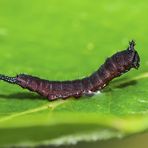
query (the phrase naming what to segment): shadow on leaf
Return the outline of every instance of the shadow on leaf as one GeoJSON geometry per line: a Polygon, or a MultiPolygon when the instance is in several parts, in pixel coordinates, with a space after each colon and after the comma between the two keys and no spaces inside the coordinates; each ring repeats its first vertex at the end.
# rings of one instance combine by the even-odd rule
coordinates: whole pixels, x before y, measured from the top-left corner
{"type": "Polygon", "coordinates": [[[110,88],[110,85],[108,86],[104,89],[103,88],[103,92],[110,92],[115,88],[119,88],[120,89],[125,88],[131,86],[133,86],[137,84],[137,81],[135,80],[130,80],[125,82],[121,82],[117,81],[120,83],[117,84],[115,84],[113,83],[110,88]]]}
{"type": "Polygon", "coordinates": [[[1,94],[0,93],[0,98],[11,99],[39,99],[41,100],[46,99],[42,97],[36,94],[34,94],[29,92],[25,92],[23,93],[16,93],[7,95],[1,94]]]}
{"type": "Polygon", "coordinates": [[[119,83],[121,84],[114,86],[117,88],[124,88],[129,86],[133,86],[137,84],[137,81],[135,80],[130,80],[130,81],[122,83],[119,83]]]}

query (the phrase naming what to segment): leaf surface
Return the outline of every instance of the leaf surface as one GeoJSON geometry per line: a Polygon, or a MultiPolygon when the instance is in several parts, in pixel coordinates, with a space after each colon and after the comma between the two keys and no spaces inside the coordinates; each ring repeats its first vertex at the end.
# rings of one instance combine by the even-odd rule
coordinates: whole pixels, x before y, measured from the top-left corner
{"type": "Polygon", "coordinates": [[[100,2],[101,1],[77,0],[73,1],[63,0],[64,1],[56,0],[52,1],[44,0],[40,1],[30,0],[23,1],[15,0],[14,1],[0,0],[0,45],[1,57],[0,61],[1,73],[12,76],[21,73],[26,73],[50,80],[67,80],[76,79],[88,75],[98,68],[108,56],[110,56],[118,51],[126,48],[128,41],[134,38],[137,43],[136,47],[141,57],[141,65],[138,71],[133,70],[111,82],[101,93],[91,97],[82,97],[78,99],[71,98],[66,100],[59,100],[51,102],[21,88],[1,82],[0,85],[0,146],[20,146],[51,145],[74,144],[80,141],[93,141],[114,138],[114,137],[121,138],[136,133],[148,131],[148,64],[147,57],[148,53],[147,46],[147,38],[143,36],[148,34],[147,25],[147,8],[147,1],[140,1],[133,4],[133,1],[111,1],[107,0],[100,2]]]}

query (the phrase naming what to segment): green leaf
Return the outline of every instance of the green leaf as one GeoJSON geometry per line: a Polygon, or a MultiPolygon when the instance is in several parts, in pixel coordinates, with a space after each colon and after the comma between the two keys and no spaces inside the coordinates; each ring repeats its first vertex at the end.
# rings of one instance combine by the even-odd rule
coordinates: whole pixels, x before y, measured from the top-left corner
{"type": "Polygon", "coordinates": [[[147,27],[147,1],[139,1],[133,4],[133,1],[111,1],[107,0],[103,1],[75,0],[76,1],[62,0],[64,1],[56,0],[52,1],[44,0],[40,1],[30,0],[23,1],[15,0],[14,1],[0,0],[0,45],[1,57],[0,61],[1,73],[12,76],[21,73],[26,73],[50,80],[66,80],[74,79],[88,75],[98,68],[104,61],[106,57],[110,56],[118,51],[126,48],[129,40],[134,38],[137,44],[136,48],[140,55],[141,59],[141,65],[138,71],[133,70],[111,82],[101,93],[91,97],[82,97],[79,99],[70,98],[66,100],[59,100],[51,102],[21,88],[1,82],[0,85],[0,147],[7,146],[21,146],[52,145],[74,144],[80,141],[87,141],[106,140],[112,138],[120,138],[137,133],[148,131],[148,66],[147,57],[148,53],[147,46],[147,36],[148,32],[147,27]]]}

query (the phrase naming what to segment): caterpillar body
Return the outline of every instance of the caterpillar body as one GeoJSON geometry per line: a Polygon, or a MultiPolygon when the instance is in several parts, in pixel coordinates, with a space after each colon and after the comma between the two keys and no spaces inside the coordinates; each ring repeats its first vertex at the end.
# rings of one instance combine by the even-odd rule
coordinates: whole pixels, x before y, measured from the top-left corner
{"type": "Polygon", "coordinates": [[[24,74],[20,74],[15,77],[9,77],[4,75],[0,75],[0,79],[9,83],[16,84],[24,88],[37,93],[44,97],[49,99],[50,100],[54,100],[59,98],[63,98],[63,99],[67,98],[72,97],[78,98],[84,95],[89,95],[99,90],[101,90],[106,86],[107,86],[110,81],[115,78],[130,70],[131,68],[135,68],[138,69],[140,61],[140,58],[136,50],[134,49],[135,43],[136,42],[132,41],[130,42],[129,43],[129,47],[125,50],[116,53],[110,57],[106,59],[105,63],[104,64],[100,66],[100,68],[89,76],[82,79],[80,79],[69,81],[52,81],[46,80],[33,76],[24,74]]]}

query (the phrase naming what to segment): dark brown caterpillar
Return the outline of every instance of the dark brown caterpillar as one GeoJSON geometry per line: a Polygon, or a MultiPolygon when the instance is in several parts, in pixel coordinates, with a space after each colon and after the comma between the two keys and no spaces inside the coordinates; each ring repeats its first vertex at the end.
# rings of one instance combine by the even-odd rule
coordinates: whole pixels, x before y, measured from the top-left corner
{"type": "Polygon", "coordinates": [[[0,80],[3,80],[9,83],[20,85],[23,88],[29,89],[31,91],[36,92],[42,96],[47,98],[50,100],[54,100],[58,98],[64,98],[73,97],[77,98],[82,96],[83,95],[87,95],[92,94],[97,91],[102,89],[114,78],[119,76],[128,71],[132,68],[134,68],[138,69],[140,61],[139,55],[138,54],[136,50],[134,49],[135,43],[134,41],[131,41],[128,48],[111,56],[111,57],[106,59],[105,63],[96,71],[91,75],[88,77],[81,79],[70,81],[50,81],[41,79],[37,77],[32,76],[23,74],[18,75],[15,77],[10,77],[2,75],[0,75],[0,80]]]}

